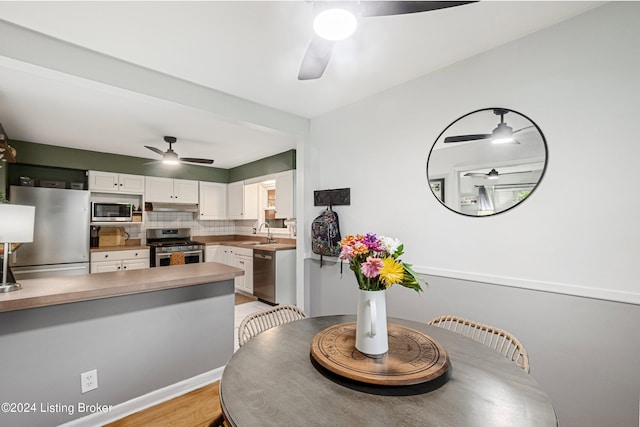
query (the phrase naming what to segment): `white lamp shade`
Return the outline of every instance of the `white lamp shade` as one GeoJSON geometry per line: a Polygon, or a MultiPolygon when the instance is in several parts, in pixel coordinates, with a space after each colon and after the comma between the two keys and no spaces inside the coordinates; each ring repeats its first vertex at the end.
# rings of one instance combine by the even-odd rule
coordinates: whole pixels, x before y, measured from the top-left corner
{"type": "Polygon", "coordinates": [[[33,241],[34,228],[35,206],[4,204],[0,204],[0,242],[19,243],[33,241]]]}

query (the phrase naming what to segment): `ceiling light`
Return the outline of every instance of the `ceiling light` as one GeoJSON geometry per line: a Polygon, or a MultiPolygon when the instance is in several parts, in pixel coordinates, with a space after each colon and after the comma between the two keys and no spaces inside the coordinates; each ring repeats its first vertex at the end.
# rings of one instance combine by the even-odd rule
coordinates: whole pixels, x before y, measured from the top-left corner
{"type": "Polygon", "coordinates": [[[337,41],[346,39],[354,33],[357,26],[357,21],[355,15],[351,12],[344,9],[329,9],[318,14],[314,20],[313,26],[317,35],[327,40],[337,41]]]}
{"type": "Polygon", "coordinates": [[[179,162],[179,158],[177,154],[171,150],[168,151],[164,153],[162,163],[168,165],[177,165],[181,162],[179,162]]]}
{"type": "Polygon", "coordinates": [[[500,123],[492,132],[492,142],[497,144],[504,143],[509,143],[514,142],[513,133],[513,129],[505,123],[500,123]]]}

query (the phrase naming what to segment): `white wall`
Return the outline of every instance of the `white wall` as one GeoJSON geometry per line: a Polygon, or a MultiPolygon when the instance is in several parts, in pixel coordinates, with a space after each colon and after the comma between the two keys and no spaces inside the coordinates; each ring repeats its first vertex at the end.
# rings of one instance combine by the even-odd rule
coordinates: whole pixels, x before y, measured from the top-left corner
{"type": "MultiPolygon", "coordinates": [[[[528,348],[532,358],[532,373],[550,395],[558,412],[561,425],[633,425],[638,419],[638,398],[640,394],[640,343],[635,327],[640,323],[640,296],[634,266],[640,254],[639,198],[634,195],[640,146],[635,135],[640,108],[636,98],[640,92],[640,26],[640,2],[623,2],[604,5],[578,17],[311,121],[310,145],[305,153],[305,231],[320,208],[312,207],[312,190],[351,187],[351,206],[338,208],[342,235],[370,231],[398,237],[405,242],[406,258],[426,274],[431,286],[417,299],[411,290],[393,289],[388,296],[389,315],[425,321],[439,313],[452,312],[512,330],[528,348]],[[472,218],[456,215],[440,205],[429,191],[425,170],[429,149],[442,130],[457,118],[475,109],[503,106],[524,113],[539,125],[548,141],[549,157],[546,174],[537,191],[519,207],[495,217],[472,218]],[[594,372],[612,363],[620,368],[594,372]]],[[[338,267],[308,259],[305,288],[309,294],[312,315],[355,311],[355,280],[347,266],[341,280],[338,267]]]]}

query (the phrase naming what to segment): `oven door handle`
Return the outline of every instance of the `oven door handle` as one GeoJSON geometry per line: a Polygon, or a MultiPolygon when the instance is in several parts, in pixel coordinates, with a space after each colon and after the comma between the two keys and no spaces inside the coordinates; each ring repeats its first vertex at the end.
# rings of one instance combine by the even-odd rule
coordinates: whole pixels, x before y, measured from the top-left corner
{"type": "Polygon", "coordinates": [[[194,255],[200,255],[202,252],[202,250],[195,250],[191,251],[185,251],[183,252],[185,256],[194,255]]]}
{"type": "Polygon", "coordinates": [[[182,252],[185,256],[194,255],[198,255],[202,253],[202,251],[200,250],[196,250],[192,251],[178,251],[170,253],[160,253],[156,255],[159,259],[170,258],[172,253],[178,253],[182,252]]]}

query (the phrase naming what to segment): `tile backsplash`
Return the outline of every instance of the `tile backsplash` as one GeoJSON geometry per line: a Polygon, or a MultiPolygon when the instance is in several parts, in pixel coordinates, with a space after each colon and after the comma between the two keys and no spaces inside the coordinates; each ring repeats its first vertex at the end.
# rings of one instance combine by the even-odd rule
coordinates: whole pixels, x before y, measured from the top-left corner
{"type": "MultiPolygon", "coordinates": [[[[253,229],[259,225],[256,220],[198,220],[193,213],[185,212],[144,212],[144,224],[132,224],[124,225],[125,230],[131,239],[145,239],[145,230],[152,228],[191,228],[191,236],[230,235],[253,235],[253,229]]],[[[280,237],[293,237],[288,235],[277,233],[280,237]]],[[[265,234],[264,229],[259,235],[265,234]]],[[[118,224],[118,226],[123,226],[123,224],[118,224]]]]}
{"type": "Polygon", "coordinates": [[[191,234],[195,236],[200,235],[218,235],[237,234],[235,220],[204,220],[194,219],[195,214],[187,212],[145,212],[145,228],[191,228],[191,234]]]}

